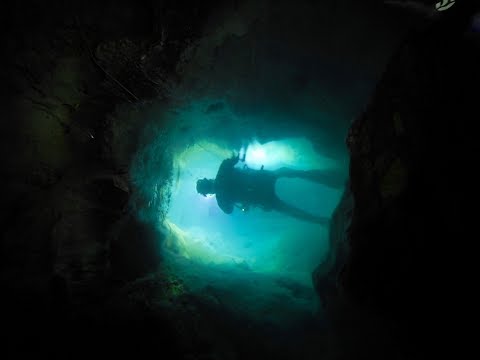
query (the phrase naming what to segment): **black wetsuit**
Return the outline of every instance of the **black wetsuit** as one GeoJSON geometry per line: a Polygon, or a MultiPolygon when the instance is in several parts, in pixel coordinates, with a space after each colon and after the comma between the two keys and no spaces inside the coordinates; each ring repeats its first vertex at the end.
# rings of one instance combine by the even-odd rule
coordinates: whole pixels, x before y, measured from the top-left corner
{"type": "Polygon", "coordinates": [[[227,214],[232,213],[235,204],[240,204],[244,206],[258,206],[270,211],[277,200],[275,192],[275,182],[277,178],[273,172],[264,170],[240,169],[234,167],[239,158],[231,158],[223,161],[218,171],[215,181],[215,189],[218,206],[227,214]]]}
{"type": "Polygon", "coordinates": [[[282,168],[275,171],[261,170],[255,170],[246,168],[240,169],[234,167],[239,161],[238,157],[233,157],[222,162],[215,179],[215,192],[218,205],[226,214],[231,214],[236,203],[245,208],[252,206],[261,208],[265,210],[275,210],[305,221],[323,224],[328,223],[328,218],[316,216],[282,201],[275,193],[275,182],[280,177],[294,177],[301,178],[334,187],[339,187],[339,184],[333,182],[330,173],[317,170],[307,171],[294,170],[286,168],[282,168]]]}

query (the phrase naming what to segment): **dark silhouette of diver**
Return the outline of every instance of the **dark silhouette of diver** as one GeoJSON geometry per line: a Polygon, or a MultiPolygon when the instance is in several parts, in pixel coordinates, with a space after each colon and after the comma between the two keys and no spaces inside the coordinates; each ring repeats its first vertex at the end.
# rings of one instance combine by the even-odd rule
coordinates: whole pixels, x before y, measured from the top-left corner
{"type": "Polygon", "coordinates": [[[289,169],[284,167],[274,171],[264,170],[263,167],[259,170],[253,170],[244,165],[243,169],[233,167],[239,162],[239,156],[235,156],[224,160],[221,164],[215,179],[208,179],[206,178],[198,180],[196,186],[197,192],[205,196],[208,194],[216,194],[218,206],[227,214],[231,214],[235,205],[243,211],[247,211],[251,206],[259,207],[267,211],[274,210],[301,220],[321,224],[327,224],[329,220],[327,217],[316,216],[282,201],[275,192],[275,184],[277,179],[281,177],[292,178],[299,178],[322,184],[330,187],[341,188],[343,184],[338,175],[331,172],[320,170],[314,170],[306,171],[289,169]]]}

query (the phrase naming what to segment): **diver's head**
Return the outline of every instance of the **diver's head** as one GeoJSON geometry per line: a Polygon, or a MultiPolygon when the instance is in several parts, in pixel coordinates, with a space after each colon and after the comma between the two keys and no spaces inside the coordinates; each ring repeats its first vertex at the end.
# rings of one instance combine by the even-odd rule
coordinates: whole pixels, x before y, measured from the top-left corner
{"type": "Polygon", "coordinates": [[[203,178],[203,179],[198,180],[196,184],[196,189],[198,193],[203,195],[204,197],[208,194],[213,194],[215,193],[214,184],[214,180],[212,179],[203,178]]]}

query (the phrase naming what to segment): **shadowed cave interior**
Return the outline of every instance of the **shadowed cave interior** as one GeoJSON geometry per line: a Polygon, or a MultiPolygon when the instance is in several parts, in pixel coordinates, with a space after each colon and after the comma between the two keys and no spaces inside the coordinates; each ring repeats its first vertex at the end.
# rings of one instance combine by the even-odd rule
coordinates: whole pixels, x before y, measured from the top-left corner
{"type": "Polygon", "coordinates": [[[475,158],[472,114],[477,114],[480,53],[479,6],[467,1],[333,1],[131,1],[6,3],[2,12],[4,56],[2,60],[3,106],[0,151],[3,155],[0,260],[2,339],[2,358],[161,357],[171,359],[429,359],[441,323],[450,315],[438,316],[439,298],[445,299],[451,274],[445,265],[445,253],[450,255],[452,241],[464,242],[474,221],[468,209],[474,186],[468,173],[475,158]],[[218,206],[217,195],[200,195],[195,188],[198,179],[215,179],[222,161],[238,154],[243,160],[234,165],[238,171],[318,170],[323,176],[320,182],[286,176],[276,179],[274,192],[283,201],[328,222],[314,223],[277,211],[239,205],[228,215],[218,206]]]}

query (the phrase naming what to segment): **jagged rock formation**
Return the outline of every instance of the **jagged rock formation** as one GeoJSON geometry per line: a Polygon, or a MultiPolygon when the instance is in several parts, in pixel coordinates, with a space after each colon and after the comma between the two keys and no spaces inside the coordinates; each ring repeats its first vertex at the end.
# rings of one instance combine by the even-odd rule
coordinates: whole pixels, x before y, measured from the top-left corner
{"type": "MultiPolygon", "coordinates": [[[[108,348],[108,339],[114,339],[112,332],[123,313],[115,313],[109,318],[102,315],[102,306],[113,289],[158,267],[157,239],[151,225],[140,222],[127,210],[134,190],[128,171],[144,121],[141,113],[150,100],[166,98],[175,78],[175,68],[184,51],[198,36],[203,13],[211,4],[185,7],[159,2],[122,2],[108,1],[95,3],[27,2],[9,3],[2,7],[3,40],[2,75],[2,111],[0,151],[2,155],[0,278],[3,287],[0,314],[9,333],[6,342],[17,355],[36,351],[47,354],[61,353],[75,342],[75,337],[86,336],[92,343],[108,348]],[[95,337],[106,339],[104,345],[95,337]],[[46,341],[48,333],[53,343],[46,341]]],[[[124,343],[124,349],[135,348],[134,343],[145,339],[133,337],[124,343]]],[[[130,325],[140,327],[140,323],[132,320],[130,325]]]]}
{"type": "Polygon", "coordinates": [[[312,275],[312,281],[319,296],[322,302],[322,308],[328,308],[332,302],[336,301],[338,295],[337,292],[338,278],[347,258],[349,250],[349,240],[348,233],[351,223],[353,207],[353,199],[349,184],[347,186],[338,205],[332,215],[329,227],[329,250],[325,259],[317,266],[312,275]]]}
{"type": "MultiPolygon", "coordinates": [[[[473,148],[476,134],[472,118],[478,109],[480,70],[480,46],[478,34],[468,29],[472,8],[465,4],[410,35],[391,60],[366,109],[353,123],[347,141],[350,151],[350,188],[354,203],[349,230],[336,234],[339,213],[333,219],[333,243],[339,243],[347,236],[348,254],[341,266],[333,267],[331,272],[322,277],[320,267],[314,275],[317,291],[324,299],[334,295],[336,299],[328,310],[333,329],[342,340],[339,351],[347,358],[396,358],[428,358],[432,338],[438,340],[438,323],[445,321],[442,306],[454,286],[449,280],[452,243],[462,247],[474,219],[469,210],[469,199],[476,186],[471,179],[476,156],[473,148]]],[[[343,247],[333,247],[339,257],[343,247]]]]}

